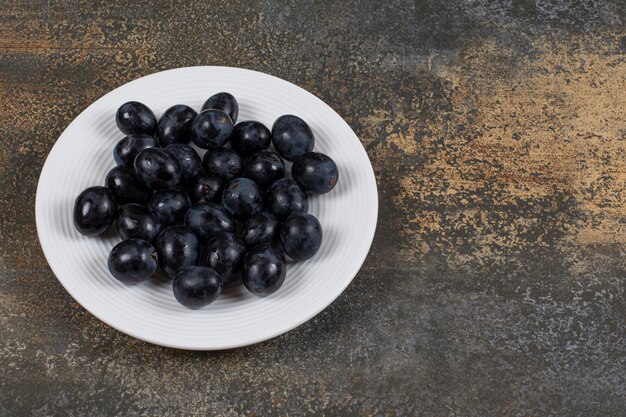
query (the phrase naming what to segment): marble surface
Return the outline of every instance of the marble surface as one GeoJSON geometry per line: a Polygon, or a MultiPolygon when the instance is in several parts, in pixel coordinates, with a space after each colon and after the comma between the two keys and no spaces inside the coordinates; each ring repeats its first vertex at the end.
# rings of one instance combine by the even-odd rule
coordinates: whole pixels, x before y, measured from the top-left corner
{"type": "Polygon", "coordinates": [[[0,379],[0,416],[214,415],[243,416],[623,416],[626,405],[626,52],[625,9],[622,1],[523,0],[300,2],[287,0],[184,3],[155,1],[145,5],[97,0],[90,2],[10,1],[0,7],[0,379]],[[300,85],[326,101],[352,126],[366,148],[376,172],[380,195],[379,225],[370,255],[348,290],[313,320],[281,337],[245,349],[210,353],[177,351],[137,341],[99,322],[74,301],[54,277],[39,247],[34,218],[35,189],[43,161],[63,129],[91,102],[122,83],[159,70],[192,65],[229,65],[267,72],[300,85]]]}

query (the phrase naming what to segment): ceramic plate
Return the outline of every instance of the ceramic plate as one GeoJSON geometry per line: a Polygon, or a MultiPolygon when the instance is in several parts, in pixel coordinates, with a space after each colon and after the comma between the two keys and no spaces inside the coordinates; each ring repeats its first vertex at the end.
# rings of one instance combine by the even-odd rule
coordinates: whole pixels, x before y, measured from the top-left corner
{"type": "Polygon", "coordinates": [[[182,349],[213,350],[241,347],[269,339],[287,332],[315,316],[344,291],[360,268],[371,246],[377,220],[377,189],[372,166],[360,141],[345,121],[325,103],[300,87],[278,78],[254,71],[224,67],[189,67],[160,72],[133,81],[110,92],[88,107],[66,129],[51,150],[41,173],[36,196],[36,223],[43,251],[56,277],[77,302],[105,323],[129,335],[155,344],[182,349]],[[310,212],[320,220],[324,234],[322,246],[314,258],[304,262],[290,264],[284,285],[273,295],[262,299],[253,295],[241,285],[225,291],[217,301],[202,309],[190,310],[177,303],[171,290],[171,281],[156,277],[135,286],[125,285],[112,277],[107,270],[107,257],[110,250],[119,240],[112,232],[105,237],[89,238],[81,235],[74,229],[72,215],[74,200],[83,189],[93,185],[102,185],[107,172],[115,165],[112,155],[113,146],[124,136],[117,128],[114,119],[117,108],[126,101],[135,100],[147,104],[158,116],[173,104],[188,104],[198,111],[206,98],[220,91],[231,92],[240,104],[239,120],[258,120],[270,128],[276,118],[283,114],[295,114],[306,120],[313,130],[316,140],[315,150],[328,154],[337,162],[340,180],[334,190],[325,195],[310,197],[310,212]]]}

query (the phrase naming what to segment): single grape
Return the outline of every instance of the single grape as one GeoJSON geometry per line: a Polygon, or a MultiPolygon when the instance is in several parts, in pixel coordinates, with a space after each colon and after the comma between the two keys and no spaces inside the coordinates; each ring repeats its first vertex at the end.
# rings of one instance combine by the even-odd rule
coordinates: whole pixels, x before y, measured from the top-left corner
{"type": "Polygon", "coordinates": [[[331,158],[324,154],[315,152],[310,152],[301,156],[295,160],[292,166],[291,171],[294,180],[300,184],[305,190],[320,194],[328,193],[334,188],[338,180],[338,170],[336,164],[331,158]]]}
{"type": "Polygon", "coordinates": [[[119,242],[111,251],[108,258],[108,268],[111,274],[117,279],[127,284],[134,284],[145,280],[151,276],[157,269],[157,254],[153,246],[148,242],[144,240],[134,239],[119,242]]]}
{"type": "Polygon", "coordinates": [[[174,225],[164,228],[156,239],[155,246],[158,254],[159,264],[161,268],[169,278],[174,278],[178,271],[188,266],[196,265],[198,259],[199,243],[198,239],[194,233],[186,227],[179,225],[174,225]]]}
{"type": "Polygon", "coordinates": [[[126,204],[120,208],[116,222],[116,227],[121,238],[125,240],[132,239],[139,239],[152,242],[156,239],[160,232],[162,227],[158,219],[145,208],[138,204],[126,204]]]}
{"type": "Polygon", "coordinates": [[[265,297],[277,291],[282,285],[285,279],[287,270],[285,260],[283,254],[269,243],[258,245],[251,249],[244,258],[242,272],[242,279],[244,284],[249,291],[258,296],[265,297]]]}
{"type": "Polygon", "coordinates": [[[136,157],[139,152],[145,149],[158,146],[157,140],[151,135],[139,133],[127,136],[119,141],[114,148],[113,152],[113,156],[116,163],[127,167],[133,168],[133,164],[136,157]]]}
{"type": "Polygon", "coordinates": [[[129,135],[139,133],[143,133],[151,135],[155,133],[157,126],[157,120],[152,110],[142,103],[134,101],[129,101],[118,108],[116,115],[116,123],[119,129],[125,134],[129,135]]]}
{"type": "Polygon", "coordinates": [[[86,189],[79,194],[74,203],[73,218],[76,229],[82,234],[88,236],[100,235],[109,228],[114,221],[117,215],[117,205],[114,195],[108,188],[100,186],[94,186],[86,189]]]}
{"type": "Polygon", "coordinates": [[[242,167],[241,157],[233,150],[225,148],[218,148],[213,150],[206,152],[203,158],[203,165],[204,169],[207,174],[212,174],[227,182],[239,177],[242,167]]]}
{"type": "Polygon", "coordinates": [[[315,255],[321,246],[322,238],[322,229],[318,220],[312,214],[295,214],[290,216],[282,222],[280,237],[283,250],[288,256],[297,261],[303,261],[309,259],[315,255]]]}
{"type": "Polygon", "coordinates": [[[275,216],[268,212],[258,212],[249,217],[244,224],[241,233],[241,238],[249,249],[262,243],[276,243],[278,240],[280,232],[280,223],[275,216]]]}
{"type": "Polygon", "coordinates": [[[298,117],[293,115],[283,115],[276,120],[272,128],[272,143],[279,154],[286,160],[291,161],[304,154],[313,150],[315,143],[314,135],[311,129],[305,121],[298,117]]]}
{"type": "Polygon", "coordinates": [[[157,134],[159,142],[162,147],[177,143],[187,143],[190,139],[190,131],[191,123],[197,114],[190,106],[178,104],[168,108],[162,115],[158,123],[157,130],[157,134]]]}
{"type": "Polygon", "coordinates": [[[138,179],[150,188],[154,190],[159,190],[174,189],[179,182],[181,175],[181,168],[179,162],[169,153],[162,149],[154,148],[148,148],[140,152],[137,156],[134,163],[135,173],[138,179]]]}
{"type": "Polygon", "coordinates": [[[187,227],[199,236],[206,239],[216,234],[224,232],[234,232],[235,228],[235,223],[228,213],[219,205],[212,203],[200,203],[190,208],[186,213],[184,221],[187,227]]]}
{"type": "Polygon", "coordinates": [[[189,187],[188,192],[192,204],[196,204],[200,202],[221,201],[221,196],[223,189],[223,183],[219,178],[210,174],[204,176],[199,178],[189,187]]]}
{"type": "Polygon", "coordinates": [[[275,152],[267,150],[263,150],[252,155],[246,160],[243,168],[242,177],[250,178],[263,188],[267,187],[274,182],[283,178],[285,173],[285,166],[281,157],[275,152]]]}
{"type": "Polygon", "coordinates": [[[186,192],[181,189],[175,189],[173,190],[159,191],[155,192],[149,204],[149,208],[154,215],[162,224],[166,225],[181,222],[184,217],[191,204],[186,192]]]}
{"type": "Polygon", "coordinates": [[[230,94],[225,92],[221,92],[214,95],[208,98],[203,105],[201,110],[203,111],[209,109],[217,109],[222,111],[229,115],[234,124],[236,123],[238,116],[239,108],[238,103],[234,96],[230,94]]]}
{"type": "Polygon", "coordinates": [[[176,276],[173,283],[173,290],[176,300],[181,304],[189,308],[199,308],[209,304],[219,297],[222,291],[223,284],[220,275],[211,268],[199,266],[188,266],[180,271],[176,276]]]}
{"type": "Polygon", "coordinates": [[[280,220],[281,220],[292,214],[308,213],[308,199],[306,194],[298,184],[294,180],[288,179],[282,179],[273,183],[267,190],[265,198],[267,210],[276,216],[280,220]]]}
{"type": "Polygon", "coordinates": [[[202,160],[196,151],[190,145],[179,143],[168,145],[165,149],[165,151],[170,153],[179,163],[181,168],[181,182],[187,184],[192,183],[203,174],[202,160]]]}
{"type": "Polygon", "coordinates": [[[228,282],[240,271],[242,262],[246,252],[246,245],[233,233],[221,233],[214,236],[208,240],[205,249],[201,258],[200,264],[211,267],[221,275],[224,283],[228,282]]]}
{"type": "Polygon", "coordinates": [[[235,126],[230,140],[232,149],[242,155],[250,155],[268,148],[271,142],[271,134],[268,128],[260,122],[252,121],[247,121],[236,124],[235,126]]]}
{"type": "Polygon", "coordinates": [[[222,203],[225,209],[237,220],[243,220],[253,214],[262,210],[263,206],[263,190],[253,181],[247,178],[237,178],[229,183],[222,193],[222,203]]]}
{"type": "Polygon", "coordinates": [[[106,187],[112,192],[119,204],[124,204],[133,203],[144,204],[148,202],[152,195],[152,190],[147,187],[137,179],[133,168],[122,166],[116,166],[110,170],[106,177],[105,182],[106,187]]]}
{"type": "Polygon", "coordinates": [[[222,146],[226,144],[232,133],[233,129],[233,123],[230,117],[224,112],[220,110],[210,109],[201,112],[194,119],[191,125],[191,139],[195,145],[201,148],[211,150],[222,146]]]}

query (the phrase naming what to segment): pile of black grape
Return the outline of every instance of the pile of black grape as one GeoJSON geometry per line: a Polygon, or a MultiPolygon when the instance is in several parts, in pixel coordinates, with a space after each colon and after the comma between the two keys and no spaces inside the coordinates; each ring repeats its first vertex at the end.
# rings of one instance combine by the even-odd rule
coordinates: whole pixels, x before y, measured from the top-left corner
{"type": "Polygon", "coordinates": [[[286,274],[286,258],[301,261],[314,257],[322,242],[322,229],[318,220],[308,212],[307,193],[323,194],[332,190],[338,181],[338,168],[329,156],[313,151],[315,139],[312,131],[305,121],[294,115],[283,115],[276,120],[271,131],[258,121],[244,121],[236,124],[239,107],[235,98],[229,93],[217,93],[205,102],[200,113],[185,105],[175,105],[166,110],[158,122],[153,112],[144,104],[132,101],[121,105],[116,114],[116,124],[126,136],[116,144],[113,154],[117,166],[106,175],[105,186],[88,187],[77,197],[74,207],[74,224],[79,232],[88,236],[101,235],[114,223],[122,241],[111,250],[107,266],[114,277],[125,283],[136,283],[146,280],[159,269],[173,281],[173,291],[177,300],[185,306],[195,308],[209,304],[221,294],[223,286],[241,280],[247,289],[259,296],[271,295],[283,284],[286,274]],[[292,162],[291,179],[285,178],[285,160],[292,162]],[[200,148],[207,150],[203,158],[189,145],[190,141],[200,148]]]}

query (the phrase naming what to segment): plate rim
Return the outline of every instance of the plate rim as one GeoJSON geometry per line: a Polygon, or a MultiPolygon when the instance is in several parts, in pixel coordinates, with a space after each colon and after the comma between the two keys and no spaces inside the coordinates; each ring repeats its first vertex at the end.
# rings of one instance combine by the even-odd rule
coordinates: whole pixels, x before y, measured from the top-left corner
{"type": "Polygon", "coordinates": [[[47,155],[38,178],[35,200],[35,216],[37,236],[45,258],[56,279],[73,299],[84,309],[103,323],[128,336],[154,345],[183,350],[196,351],[217,351],[234,349],[254,345],[272,339],[289,332],[307,322],[322,312],[342,294],[360,271],[371,250],[378,223],[379,199],[378,187],[372,163],[363,144],[350,125],[328,104],[311,92],[292,82],[264,72],[239,67],[198,65],[173,68],[148,74],[131,80],[112,89],[84,108],[65,128],[55,141],[47,155]],[[50,258],[51,250],[46,248],[54,242],[44,242],[42,231],[44,221],[43,204],[40,191],[42,179],[50,166],[52,155],[60,149],[59,142],[84,113],[120,89],[136,81],[169,73],[173,73],[184,69],[216,69],[251,73],[265,77],[270,77],[292,85],[301,92],[319,102],[338,117],[351,131],[361,147],[367,158],[369,167],[368,175],[372,181],[374,195],[372,200],[375,204],[371,208],[373,220],[372,232],[367,245],[368,249],[358,267],[353,274],[338,291],[322,303],[312,313],[284,328],[268,331],[265,335],[249,340],[244,343],[223,343],[218,347],[191,347],[156,339],[124,329],[90,309],[79,301],[79,297],[64,283],[50,258]]]}

